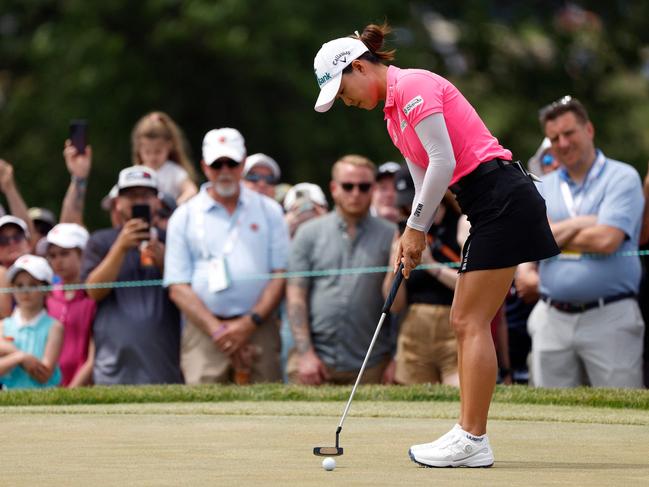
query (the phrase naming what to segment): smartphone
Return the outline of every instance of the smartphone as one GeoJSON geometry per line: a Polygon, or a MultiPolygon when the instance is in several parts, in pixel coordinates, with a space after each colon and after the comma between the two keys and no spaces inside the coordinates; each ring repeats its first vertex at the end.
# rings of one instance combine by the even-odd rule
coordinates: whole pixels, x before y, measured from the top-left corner
{"type": "Polygon", "coordinates": [[[84,154],[87,143],[87,134],[88,124],[86,120],[81,119],[77,119],[70,122],[69,131],[69,137],[73,145],[77,150],[80,154],[84,154]]]}
{"type": "Polygon", "coordinates": [[[151,213],[150,206],[146,204],[137,204],[132,206],[132,218],[138,218],[144,220],[149,225],[151,221],[151,213]]]}

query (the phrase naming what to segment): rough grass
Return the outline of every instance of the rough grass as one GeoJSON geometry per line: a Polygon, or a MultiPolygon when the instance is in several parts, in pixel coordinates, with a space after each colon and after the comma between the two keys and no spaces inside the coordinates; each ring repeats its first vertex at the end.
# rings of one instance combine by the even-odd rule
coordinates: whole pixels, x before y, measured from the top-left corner
{"type": "MultiPolygon", "coordinates": [[[[241,401],[305,401],[322,402],[347,400],[351,391],[350,386],[327,386],[317,387],[291,386],[280,384],[264,384],[247,386],[213,385],[194,386],[180,385],[148,386],[128,386],[94,387],[78,389],[53,389],[6,391],[0,392],[0,406],[56,405],[95,404],[214,402],[241,401]]],[[[494,397],[494,403],[551,405],[564,406],[584,406],[604,408],[620,408],[649,410],[649,390],[589,388],[559,389],[542,389],[523,386],[497,386],[494,397]]],[[[410,402],[429,401],[454,402],[459,400],[459,389],[438,385],[421,385],[417,386],[362,386],[358,388],[354,401],[406,401],[410,402]]]]}

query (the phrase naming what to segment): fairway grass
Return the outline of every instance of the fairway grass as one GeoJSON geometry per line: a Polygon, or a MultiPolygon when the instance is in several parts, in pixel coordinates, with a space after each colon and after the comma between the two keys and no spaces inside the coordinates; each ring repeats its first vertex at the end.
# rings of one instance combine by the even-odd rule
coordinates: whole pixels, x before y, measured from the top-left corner
{"type": "Polygon", "coordinates": [[[649,484],[649,463],[646,446],[649,442],[649,410],[605,407],[494,403],[491,410],[490,435],[497,461],[492,469],[426,469],[415,466],[407,457],[408,445],[432,440],[450,428],[458,412],[457,401],[358,401],[353,404],[340,439],[346,453],[337,459],[337,469],[328,473],[319,466],[322,459],[312,455],[312,446],[331,446],[344,401],[267,401],[236,400],[215,402],[85,404],[0,407],[0,420],[4,446],[0,461],[0,486],[296,486],[386,486],[409,485],[497,486],[538,485],[638,486],[649,484]]]}

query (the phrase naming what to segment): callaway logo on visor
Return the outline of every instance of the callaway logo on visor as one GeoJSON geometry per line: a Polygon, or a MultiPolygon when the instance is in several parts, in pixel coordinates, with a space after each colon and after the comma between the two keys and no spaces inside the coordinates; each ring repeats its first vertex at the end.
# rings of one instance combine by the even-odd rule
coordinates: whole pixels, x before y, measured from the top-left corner
{"type": "Polygon", "coordinates": [[[334,66],[338,64],[339,61],[342,61],[344,64],[347,60],[347,55],[351,55],[351,51],[347,50],[340,53],[336,55],[332,63],[334,66]]]}

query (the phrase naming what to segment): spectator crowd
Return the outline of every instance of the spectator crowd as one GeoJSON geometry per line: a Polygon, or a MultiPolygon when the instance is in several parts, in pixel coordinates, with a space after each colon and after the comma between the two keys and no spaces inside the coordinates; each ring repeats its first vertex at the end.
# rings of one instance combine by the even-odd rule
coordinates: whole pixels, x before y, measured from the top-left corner
{"type": "MultiPolygon", "coordinates": [[[[15,182],[13,165],[0,159],[0,188],[8,207],[0,215],[0,380],[3,389],[125,384],[286,382],[312,385],[353,383],[365,356],[393,278],[392,271],[377,273],[374,269],[391,265],[397,239],[410,213],[415,188],[406,165],[391,160],[377,165],[362,155],[347,154],[332,162],[328,194],[311,182],[282,183],[281,163],[261,152],[249,155],[243,134],[231,127],[207,130],[202,143],[200,169],[206,181],[201,185],[180,127],[164,112],[152,112],[139,119],[132,130],[132,163],[121,170],[101,205],[108,212],[111,226],[88,234],[84,217],[86,189],[92,166],[92,147],[64,141],[63,158],[71,178],[58,218],[49,208],[27,207],[15,182]]],[[[544,387],[646,387],[649,383],[649,349],[644,325],[649,316],[648,276],[639,251],[649,244],[649,173],[642,179],[634,168],[597,148],[595,130],[584,105],[566,96],[539,111],[543,141],[528,162],[529,171],[538,176],[553,234],[563,253],[559,257],[520,265],[508,296],[491,324],[498,355],[500,381],[544,387]]],[[[458,384],[457,345],[449,317],[462,245],[471,230],[449,191],[436,212],[420,268],[399,288],[389,319],[378,338],[363,377],[365,383],[419,384],[428,383],[458,384]]]]}

